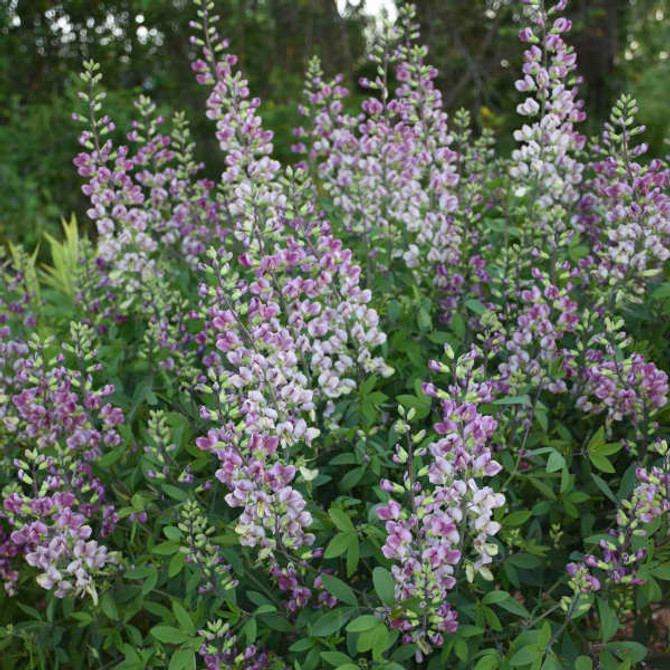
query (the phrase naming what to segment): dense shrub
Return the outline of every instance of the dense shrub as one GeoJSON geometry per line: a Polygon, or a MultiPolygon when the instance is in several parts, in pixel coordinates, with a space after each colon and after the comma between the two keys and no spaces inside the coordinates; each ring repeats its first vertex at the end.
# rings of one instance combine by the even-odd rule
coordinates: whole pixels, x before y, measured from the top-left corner
{"type": "Polygon", "coordinates": [[[543,0],[526,0],[525,50],[515,151],[511,159],[497,159],[493,135],[473,136],[466,112],[449,123],[409,7],[383,35],[371,55],[378,72],[359,116],[345,112],[343,80],[325,81],[317,60],[310,65],[295,149],[304,160],[287,168],[272,159],[272,139],[226,42],[217,35],[212,3],[199,4],[194,42],[203,55],[192,64],[227,165],[218,184],[201,178],[185,116],[177,114],[168,133],[149,99],[139,99],[128,146],[113,146],[97,65],[88,62],[82,77],[82,151],[74,160],[98,235],[94,246],[69,223],[65,243],[50,240],[54,266],[43,269],[17,248],[2,263],[0,310],[0,440],[4,450],[0,572],[5,583],[2,667],[22,661],[32,668],[358,668],[632,668],[658,653],[668,639],[656,624],[670,578],[668,523],[670,472],[667,433],[670,206],[667,163],[644,160],[634,99],[622,97],[601,136],[588,141],[578,131],[584,118],[575,53],[566,42],[565,0],[546,10],[543,0]]]}

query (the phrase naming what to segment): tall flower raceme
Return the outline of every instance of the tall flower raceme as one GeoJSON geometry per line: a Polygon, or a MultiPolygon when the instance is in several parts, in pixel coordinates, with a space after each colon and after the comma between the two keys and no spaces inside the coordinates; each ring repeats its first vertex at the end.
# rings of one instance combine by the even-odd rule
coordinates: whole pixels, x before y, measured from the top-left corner
{"type": "Polygon", "coordinates": [[[631,351],[632,338],[623,330],[623,319],[613,318],[596,310],[585,312],[585,322],[577,328],[582,344],[573,354],[568,370],[572,392],[576,399],[576,407],[582,411],[592,414],[606,413],[606,425],[609,429],[614,422],[627,422],[635,431],[634,440],[630,445],[635,453],[637,444],[645,445],[656,435],[659,428],[655,416],[667,403],[669,375],[639,353],[631,351]]]}
{"type": "Polygon", "coordinates": [[[564,337],[576,329],[579,318],[577,311],[579,306],[572,298],[573,283],[569,279],[570,271],[566,266],[560,287],[552,283],[550,277],[537,268],[531,270],[532,278],[519,293],[517,301],[509,301],[500,312],[491,310],[482,317],[482,324],[485,328],[483,344],[486,350],[500,356],[493,385],[498,393],[514,396],[520,394],[528,384],[540,392],[545,389],[556,393],[567,390],[566,383],[561,378],[572,356],[565,346],[564,337]]]}
{"type": "Polygon", "coordinates": [[[216,32],[208,3],[200,9],[203,57],[192,64],[200,84],[213,86],[208,101],[208,116],[217,122],[217,135],[228,164],[216,193],[222,219],[229,223],[228,234],[219,250],[211,249],[202,267],[207,277],[200,287],[203,330],[195,339],[203,349],[203,361],[209,369],[209,379],[202,389],[213,394],[214,404],[201,407],[201,417],[218,425],[196,441],[199,447],[215,454],[221,463],[216,476],[229,490],[226,500],[230,507],[242,509],[235,526],[242,545],[259,548],[259,558],[269,561],[280,584],[292,593],[290,607],[300,607],[311,593],[295,581],[291,568],[277,563],[289,554],[300,557],[315,539],[307,530],[313,520],[296,485],[295,447],[303,445],[309,448],[320,432],[316,413],[352,391],[360,374],[378,373],[387,377],[393,370],[374,352],[387,339],[378,327],[378,313],[368,306],[372,295],[360,287],[361,269],[353,263],[352,254],[332,233],[330,226],[317,209],[307,173],[301,169],[280,172],[278,162],[271,160],[271,133],[264,130],[257,112],[258,101],[250,98],[246,82],[234,69],[236,61],[216,32]]]}
{"type": "Polygon", "coordinates": [[[266,651],[258,648],[254,645],[250,645],[245,648],[240,646],[237,636],[232,632],[229,624],[219,620],[208,623],[206,628],[199,632],[199,638],[203,641],[199,653],[204,661],[207,670],[264,670],[268,668],[286,669],[285,665],[266,651]]]}
{"type": "MultiPolygon", "coordinates": [[[[9,442],[10,434],[5,420],[11,418],[12,408],[10,401],[10,395],[15,388],[15,373],[21,366],[29,351],[24,339],[28,331],[36,326],[38,321],[34,307],[38,297],[27,256],[21,253],[19,258],[10,256],[3,245],[0,249],[0,286],[4,287],[0,295],[0,444],[4,446],[9,442]]],[[[20,574],[15,563],[18,550],[11,540],[11,529],[3,523],[0,532],[0,578],[8,594],[16,594],[17,584],[20,574]]],[[[3,463],[3,470],[12,472],[11,465],[3,463]]]]}
{"type": "Polygon", "coordinates": [[[520,406],[515,415],[515,422],[528,427],[535,417],[536,403],[547,394],[571,394],[577,410],[591,416],[605,413],[605,426],[612,430],[613,424],[624,422],[634,429],[633,443],[641,441],[645,443],[655,435],[659,427],[653,417],[667,404],[668,384],[667,374],[641,354],[630,351],[631,337],[625,333],[623,320],[610,318],[602,306],[580,308],[578,288],[590,290],[589,278],[582,276],[581,269],[564,262],[561,267],[555,284],[549,275],[536,268],[531,269],[533,280],[523,283],[516,300],[507,300],[503,309],[488,310],[481,316],[482,346],[489,354],[495,366],[491,378],[497,394],[517,397],[526,394],[531,397],[528,404],[520,406]]]}
{"type": "MultiPolygon", "coordinates": [[[[605,179],[582,182],[585,168],[582,155],[586,140],[575,130],[575,124],[585,119],[581,101],[577,100],[576,55],[561,36],[570,30],[570,21],[557,16],[568,4],[562,0],[546,11],[544,3],[528,0],[536,26],[522,30],[519,37],[531,47],[524,53],[523,78],[516,83],[517,90],[530,94],[516,110],[522,115],[539,119],[514,133],[521,146],[513,154],[509,169],[514,197],[519,199],[519,230],[513,234],[520,241],[510,245],[491,262],[491,273],[502,277],[502,284],[493,289],[492,297],[498,302],[477,325],[486,333],[497,332],[485,345],[504,353],[495,377],[503,384],[517,377],[508,391],[557,392],[568,391],[575,397],[577,408],[590,414],[607,410],[607,425],[632,419],[637,437],[646,440],[655,432],[650,417],[666,404],[665,374],[639,354],[622,355],[603,317],[610,305],[621,300],[616,271],[610,272],[612,254],[622,251],[614,232],[600,221],[603,212],[616,210],[612,202],[605,204],[599,192],[615,198],[619,190],[605,179]],[[587,255],[576,262],[568,260],[579,241],[587,243],[587,255]],[[523,248],[532,244],[531,254],[524,257],[523,248]],[[528,299],[537,304],[526,310],[524,304],[528,299]],[[590,314],[588,319],[576,318],[579,312],[590,314]],[[536,285],[540,276],[545,286],[536,285]],[[596,308],[583,304],[584,298],[596,308]]],[[[654,271],[644,271],[647,256],[663,252],[661,237],[643,234],[640,226],[632,227],[625,249],[654,249],[642,252],[638,263],[625,264],[625,273],[649,281],[654,271]]],[[[630,143],[633,108],[620,111],[607,129],[605,143],[630,143]]],[[[663,178],[651,178],[654,202],[663,204],[663,178]]],[[[620,164],[618,175],[624,175],[627,158],[610,165],[620,164]]],[[[532,412],[523,408],[517,413],[532,421],[532,412]]],[[[596,174],[605,169],[606,161],[597,164],[596,174]]],[[[651,166],[654,175],[660,164],[651,166]]]]}
{"type": "Polygon", "coordinates": [[[597,287],[611,294],[612,305],[641,300],[649,283],[661,276],[665,262],[670,258],[670,197],[667,191],[670,180],[670,167],[660,159],[654,159],[644,166],[637,161],[647,150],[647,144],[635,144],[635,138],[644,132],[644,127],[635,127],[637,104],[630,96],[624,95],[619,99],[604,130],[599,151],[602,157],[591,166],[593,175],[581,200],[578,221],[590,243],[595,262],[592,272],[597,287]]]}
{"type": "Polygon", "coordinates": [[[82,189],[92,204],[86,214],[95,222],[98,234],[97,254],[111,287],[121,294],[121,303],[129,305],[136,301],[143,282],[161,272],[156,262],[157,256],[170,246],[178,248],[184,262],[193,264],[205,248],[205,243],[221,232],[217,226],[216,207],[210,197],[211,181],[195,179],[201,166],[195,161],[188,126],[182,115],[176,115],[172,137],[159,131],[165,119],[155,115],[156,107],[148,98],[142,96],[135,105],[141,120],[133,122],[133,130],[127,135],[131,145],[114,145],[109,135],[115,131],[115,125],[109,116],[100,116],[105,94],[99,90],[101,76],[97,63],[87,62],[81,77],[85,89],[79,95],[87,105],[86,114],[74,114],[75,118],[87,126],[78,139],[84,150],[73,160],[79,175],[89,180],[82,189]]]}
{"type": "Polygon", "coordinates": [[[37,325],[40,308],[40,296],[35,267],[35,257],[30,257],[19,247],[12,247],[9,254],[4,246],[0,248],[0,281],[4,291],[0,295],[0,326],[4,329],[12,328],[14,332],[23,332],[29,331],[37,325]]]}
{"type": "Polygon", "coordinates": [[[496,475],[503,467],[494,459],[490,442],[497,428],[496,420],[478,412],[478,405],[493,400],[493,387],[476,361],[481,354],[475,349],[454,361],[453,353],[447,346],[448,365],[434,361],[429,366],[437,372],[453,374],[452,382],[444,392],[432,384],[424,384],[424,393],[439,400],[443,418],[433,427],[439,438],[426,444],[425,431],[412,435],[410,425],[403,418],[394,428],[403,442],[397,445],[395,461],[406,465],[402,485],[383,479],[380,487],[391,495],[388,502],[377,509],[378,518],[385,521],[387,536],[381,553],[393,563],[392,571],[398,608],[390,613],[391,627],[401,631],[404,642],[418,644],[417,660],[443,644],[446,635],[458,629],[457,615],[446,598],[462,572],[470,582],[477,574],[488,580],[494,579],[489,567],[499,548],[492,539],[502,527],[493,518],[493,511],[505,505],[505,496],[480,483],[484,478],[496,475]],[[417,471],[417,457],[423,457],[424,466],[417,471]],[[411,600],[419,605],[406,605],[411,600]]]}
{"type": "Polygon", "coordinates": [[[208,100],[208,116],[216,122],[220,147],[226,154],[227,167],[222,175],[217,198],[221,207],[221,218],[230,224],[224,246],[233,256],[235,269],[253,294],[274,299],[298,349],[309,358],[310,367],[329,397],[337,398],[353,385],[352,379],[338,380],[342,373],[357,368],[387,376],[393,372],[380,357],[374,357],[370,351],[385,342],[385,335],[378,330],[378,314],[367,306],[371,298],[370,291],[360,288],[360,269],[353,261],[352,254],[333,234],[330,226],[318,208],[309,179],[304,170],[288,169],[281,175],[278,163],[269,157],[272,151],[272,132],[264,130],[256,110],[261,101],[249,98],[248,84],[235,69],[236,56],[224,53],[228,43],[220,40],[205,7],[202,13],[206,38],[202,58],[193,63],[199,83],[213,87],[208,100]]]}
{"type": "Polygon", "coordinates": [[[517,91],[529,94],[517,108],[517,112],[530,120],[513,134],[520,147],[513,152],[509,170],[510,177],[517,185],[514,192],[527,209],[524,218],[530,223],[526,232],[533,239],[540,239],[539,243],[548,254],[565,241],[560,239],[562,235],[572,236],[571,212],[580,197],[579,186],[583,177],[584,166],[578,157],[585,144],[585,138],[576,131],[575,124],[584,120],[583,102],[577,99],[579,78],[575,75],[577,58],[573,48],[561,37],[571,29],[571,21],[561,16],[555,17],[566,9],[567,0],[561,0],[547,10],[543,0],[523,0],[532,13],[534,26],[522,29],[520,39],[530,45],[524,53],[523,78],[516,82],[517,91]]]}
{"type": "MultiPolygon", "coordinates": [[[[3,489],[3,507],[1,515],[6,525],[3,547],[3,560],[21,558],[39,571],[36,582],[59,597],[89,593],[97,599],[96,578],[107,573],[118,558],[93,536],[93,526],[97,527],[103,538],[110,534],[118,519],[114,507],[107,502],[105,486],[93,473],[92,464],[102,453],[103,448],[117,446],[122,441],[116,428],[123,422],[123,412],[104,400],[114,391],[112,386],[94,387],[92,374],[97,370],[91,330],[80,324],[72,324],[72,343],[64,346],[65,353],[49,352],[50,344],[34,339],[28,341],[12,340],[8,332],[3,332],[3,352],[12,356],[3,361],[7,368],[10,363],[14,375],[1,393],[9,405],[2,419],[7,437],[5,447],[14,453],[13,464],[16,470],[16,482],[3,489]]],[[[16,593],[16,571],[6,574],[5,588],[11,594],[16,593]]]]}
{"type": "Polygon", "coordinates": [[[570,575],[577,582],[574,587],[576,591],[598,590],[608,582],[617,586],[626,586],[644,583],[645,578],[639,571],[641,564],[648,556],[655,553],[656,545],[666,541],[667,535],[663,526],[653,525],[656,520],[666,518],[670,509],[670,460],[667,442],[659,439],[651,445],[649,453],[657,462],[650,467],[637,466],[635,474],[635,486],[630,496],[622,500],[616,512],[616,527],[606,532],[608,537],[598,540],[598,552],[585,555],[582,563],[571,563],[566,567],[570,575]]]}
{"type": "Polygon", "coordinates": [[[422,285],[433,286],[442,294],[452,289],[454,268],[460,261],[461,229],[457,217],[458,201],[455,194],[458,176],[455,164],[457,158],[440,94],[433,83],[438,71],[426,63],[428,48],[414,44],[418,34],[414,21],[414,8],[406,5],[401,11],[399,27],[387,26],[371,57],[378,70],[374,81],[363,80],[361,84],[371,91],[371,97],[364,102],[359,118],[343,113],[343,100],[346,94],[339,78],[327,83],[317,63],[311,64],[305,90],[306,100],[300,111],[310,119],[306,128],[298,128],[296,150],[306,153],[319,184],[343,214],[345,228],[361,240],[369,260],[368,272],[372,272],[373,264],[388,272],[393,260],[401,257],[422,285]],[[399,84],[395,93],[391,89],[390,78],[393,72],[399,84]]]}

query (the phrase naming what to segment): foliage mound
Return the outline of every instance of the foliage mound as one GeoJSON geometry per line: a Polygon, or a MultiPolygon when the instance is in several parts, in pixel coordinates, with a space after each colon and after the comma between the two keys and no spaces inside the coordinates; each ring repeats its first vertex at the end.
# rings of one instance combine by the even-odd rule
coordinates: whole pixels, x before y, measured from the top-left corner
{"type": "Polygon", "coordinates": [[[0,305],[0,443],[3,447],[0,571],[3,581],[2,667],[21,661],[29,668],[340,668],[610,669],[640,667],[667,643],[656,622],[669,582],[670,463],[667,434],[670,208],[668,164],[657,159],[645,163],[634,99],[622,96],[600,136],[588,141],[578,130],[584,118],[575,51],[566,42],[565,0],[547,9],[542,0],[521,3],[530,26],[519,33],[525,45],[516,149],[510,159],[497,158],[493,134],[473,135],[464,111],[449,122],[409,6],[384,32],[371,54],[377,73],[359,115],[347,114],[342,79],[326,80],[316,59],[310,64],[294,149],[303,160],[289,168],[272,159],[273,143],[226,42],[218,36],[212,2],[197,3],[195,76],[208,92],[206,107],[227,165],[217,184],[201,177],[186,119],[178,114],[167,132],[150,99],[140,98],[127,146],[113,146],[98,65],[87,62],[81,81],[82,152],[74,159],[96,231],[95,242],[65,223],[66,241],[48,238],[53,265],[43,268],[18,248],[2,258],[0,305]]]}

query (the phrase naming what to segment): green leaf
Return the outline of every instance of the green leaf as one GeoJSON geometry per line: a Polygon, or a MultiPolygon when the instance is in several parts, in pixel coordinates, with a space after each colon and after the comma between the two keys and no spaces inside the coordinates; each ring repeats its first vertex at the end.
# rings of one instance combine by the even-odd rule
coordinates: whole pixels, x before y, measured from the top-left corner
{"type": "Polygon", "coordinates": [[[325,651],[321,652],[321,656],[325,661],[331,665],[336,666],[353,662],[351,658],[345,654],[337,651],[325,651]]]}
{"type": "Polygon", "coordinates": [[[395,583],[391,574],[386,568],[380,567],[376,567],[373,571],[373,583],[375,591],[382,603],[387,606],[392,606],[395,602],[395,583]]]}
{"type": "Polygon", "coordinates": [[[458,634],[462,637],[466,639],[472,637],[483,635],[485,632],[485,628],[478,626],[464,624],[458,627],[458,634]]]}
{"type": "Polygon", "coordinates": [[[417,323],[421,331],[428,331],[432,330],[432,319],[430,313],[423,307],[421,307],[418,312],[417,323]]]}
{"type": "Polygon", "coordinates": [[[82,628],[88,626],[94,620],[92,615],[87,612],[75,612],[71,614],[71,618],[76,620],[79,622],[78,627],[82,628]]]}
{"type": "Polygon", "coordinates": [[[492,630],[499,632],[503,631],[502,625],[499,619],[493,610],[489,607],[486,606],[482,608],[487,623],[492,630]]]}
{"type": "Polygon", "coordinates": [[[496,405],[520,405],[528,407],[531,407],[532,405],[529,395],[522,395],[520,396],[509,396],[498,399],[491,402],[491,404],[496,405]]]}
{"type": "Polygon", "coordinates": [[[248,644],[253,644],[256,640],[258,629],[257,618],[250,618],[240,630],[240,635],[244,636],[248,644]]]}
{"type": "Polygon", "coordinates": [[[606,642],[616,634],[619,628],[619,622],[614,612],[607,601],[602,597],[598,599],[598,610],[600,621],[600,636],[603,642],[606,642]]]}
{"type": "Polygon", "coordinates": [[[600,470],[611,474],[616,471],[607,457],[616,453],[624,446],[620,443],[605,443],[603,427],[600,427],[596,433],[590,439],[587,447],[589,458],[594,466],[600,470]]]}
{"type": "Polygon", "coordinates": [[[537,643],[540,648],[546,648],[551,640],[552,632],[549,622],[545,621],[538,635],[538,641],[537,643]]]}
{"type": "Polygon", "coordinates": [[[461,341],[465,338],[466,328],[465,322],[463,318],[460,313],[456,312],[452,314],[452,317],[450,327],[457,339],[461,341]]]}
{"type": "Polygon", "coordinates": [[[322,581],[326,590],[339,600],[355,607],[358,606],[358,600],[354,592],[351,587],[341,580],[331,575],[324,574],[322,577],[322,581]]]}
{"type": "Polygon", "coordinates": [[[656,578],[661,580],[666,581],[670,580],[670,562],[668,562],[660,565],[652,570],[651,574],[656,578]]]}
{"type": "Polygon", "coordinates": [[[174,600],[172,602],[172,609],[176,619],[183,631],[190,636],[195,635],[195,626],[190,616],[183,606],[178,601],[174,600]]]}
{"type": "Polygon", "coordinates": [[[503,527],[508,528],[512,528],[521,526],[531,517],[532,513],[530,510],[523,510],[510,513],[503,519],[502,523],[503,527]]]}
{"type": "Polygon", "coordinates": [[[598,469],[604,472],[612,474],[615,473],[615,469],[612,464],[605,456],[597,454],[598,453],[589,452],[589,458],[593,465],[598,469]]]}
{"type": "Polygon", "coordinates": [[[338,508],[331,508],[328,512],[329,516],[338,530],[344,532],[355,532],[355,528],[351,519],[344,511],[338,508]]]}
{"type": "Polygon", "coordinates": [[[467,643],[461,638],[456,638],[454,645],[454,651],[457,657],[463,662],[466,663],[469,657],[469,652],[467,643]]]}
{"type": "Polygon", "coordinates": [[[294,652],[301,652],[310,649],[314,646],[314,640],[310,638],[302,638],[294,643],[289,647],[289,651],[294,652]]]}
{"type": "Polygon", "coordinates": [[[290,632],[294,630],[293,625],[282,616],[275,614],[270,614],[266,615],[262,615],[261,621],[270,628],[280,632],[290,632]]]}
{"type": "Polygon", "coordinates": [[[529,665],[539,657],[541,653],[539,649],[535,646],[525,646],[515,653],[510,661],[510,665],[514,667],[519,667],[529,665]]]}
{"type": "Polygon", "coordinates": [[[359,653],[364,653],[368,651],[373,651],[373,658],[378,658],[387,646],[389,637],[388,630],[384,624],[378,619],[376,624],[373,628],[364,631],[360,633],[356,644],[356,648],[359,653]]]}
{"type": "Polygon", "coordinates": [[[618,505],[618,501],[615,495],[607,483],[599,476],[592,472],[591,476],[594,481],[598,487],[606,496],[612,502],[616,505],[618,505]]]}
{"type": "Polygon", "coordinates": [[[474,670],[497,670],[499,667],[499,662],[498,657],[494,654],[488,654],[482,657],[475,666],[474,670]]]}
{"type": "Polygon", "coordinates": [[[530,618],[531,614],[521,603],[511,596],[509,599],[497,603],[498,607],[523,618],[530,618]]]}
{"type": "Polygon", "coordinates": [[[386,625],[382,621],[376,628],[372,630],[372,645],[371,647],[373,659],[378,660],[380,659],[383,653],[390,645],[390,634],[386,625]]]}
{"type": "Polygon", "coordinates": [[[540,558],[528,553],[521,553],[510,556],[508,562],[518,568],[525,569],[534,569],[540,566],[542,562],[540,558]]]}
{"type": "Polygon", "coordinates": [[[108,468],[116,462],[123,456],[124,448],[122,447],[118,447],[113,449],[95,461],[95,466],[101,468],[108,468]]]}
{"type": "Polygon", "coordinates": [[[551,487],[550,487],[538,478],[533,476],[529,476],[528,479],[533,486],[547,499],[552,501],[556,501],[556,496],[554,492],[551,487]]]}
{"type": "Polygon", "coordinates": [[[103,612],[109,619],[113,621],[117,621],[119,617],[118,610],[115,602],[112,596],[111,592],[107,592],[101,599],[101,608],[103,612]]]}
{"type": "Polygon", "coordinates": [[[351,453],[345,453],[337,456],[331,459],[329,463],[331,465],[349,465],[358,463],[358,460],[355,454],[351,453]]]}
{"type": "Polygon", "coordinates": [[[163,534],[170,540],[175,541],[179,541],[183,537],[183,533],[178,527],[174,526],[165,526],[162,530],[163,534]]]}
{"type": "Polygon", "coordinates": [[[171,579],[180,573],[183,568],[185,564],[186,555],[180,552],[174,555],[170,561],[168,568],[168,575],[170,579],[171,579]]]}
{"type": "Polygon", "coordinates": [[[482,603],[486,605],[495,604],[509,612],[525,618],[530,617],[530,612],[520,603],[511,596],[508,592],[500,590],[493,590],[486,594],[482,599],[482,603]]]}
{"type": "Polygon", "coordinates": [[[124,575],[127,579],[138,580],[143,580],[149,577],[151,577],[157,574],[157,571],[155,567],[147,566],[132,569],[125,572],[124,575]]]}
{"type": "Polygon", "coordinates": [[[172,656],[167,670],[195,670],[196,666],[196,661],[195,652],[190,649],[181,649],[176,651],[172,656]]]}
{"type": "Polygon", "coordinates": [[[428,340],[434,343],[439,345],[443,345],[448,342],[452,339],[448,332],[438,331],[437,332],[433,332],[427,335],[428,340]]]}
{"type": "Polygon", "coordinates": [[[247,596],[256,606],[271,605],[273,604],[271,600],[261,593],[253,590],[249,590],[245,592],[247,596]]]}
{"type": "Polygon", "coordinates": [[[664,299],[670,297],[670,283],[666,282],[667,283],[661,283],[653,292],[651,297],[655,300],[659,300],[664,299]]]}
{"type": "Polygon", "coordinates": [[[159,555],[167,556],[171,556],[179,551],[180,543],[173,541],[167,541],[154,546],[152,549],[152,553],[159,555]]]}
{"type": "Polygon", "coordinates": [[[186,641],[189,637],[182,631],[174,627],[162,625],[154,626],[150,631],[151,635],[161,642],[169,644],[180,644],[186,641]]]}
{"type": "Polygon", "coordinates": [[[639,643],[632,641],[610,642],[606,645],[605,649],[612,651],[617,654],[620,658],[626,658],[632,662],[630,663],[637,664],[646,658],[648,652],[645,646],[639,643]]]}
{"type": "Polygon", "coordinates": [[[600,670],[619,670],[619,664],[616,658],[604,647],[598,656],[598,666],[600,670]]]}
{"type": "Polygon", "coordinates": [[[396,396],[395,400],[401,405],[406,408],[416,410],[415,419],[419,420],[425,418],[430,412],[432,404],[431,398],[427,396],[419,397],[408,394],[403,394],[396,396]]]}
{"type": "Polygon", "coordinates": [[[312,637],[326,637],[339,631],[342,626],[344,621],[342,616],[335,612],[327,612],[317,619],[312,628],[312,637]]]}
{"type": "Polygon", "coordinates": [[[601,426],[591,438],[587,445],[587,450],[592,451],[596,447],[600,445],[605,443],[604,434],[604,428],[601,426]]]}
{"type": "Polygon", "coordinates": [[[620,441],[615,443],[609,443],[597,445],[590,450],[599,455],[609,456],[613,455],[617,453],[623,448],[623,444],[620,441]]]}
{"type": "Polygon", "coordinates": [[[541,670],[563,670],[564,667],[552,653],[552,654],[547,657],[544,661],[541,667],[541,670]]]}
{"type": "Polygon", "coordinates": [[[187,500],[188,496],[187,492],[173,485],[162,483],[161,486],[162,490],[170,497],[180,502],[187,500]]]}
{"type": "Polygon", "coordinates": [[[346,551],[351,537],[351,533],[343,533],[341,532],[333,537],[328,544],[324,553],[324,558],[328,559],[340,556],[346,551]]]}
{"type": "Polygon", "coordinates": [[[575,661],[575,670],[593,670],[593,663],[591,658],[587,656],[583,655],[578,657],[575,661]]]}
{"type": "Polygon", "coordinates": [[[464,304],[469,310],[478,315],[483,315],[488,311],[485,305],[478,301],[473,299],[469,299],[464,302],[464,304]]]}
{"type": "Polygon", "coordinates": [[[482,601],[483,604],[495,604],[511,598],[510,594],[508,592],[500,590],[493,590],[483,596],[482,601]]]}
{"type": "Polygon", "coordinates": [[[371,615],[361,615],[349,623],[346,628],[347,632],[355,633],[370,630],[376,626],[381,621],[378,617],[371,615]]]}
{"type": "Polygon", "coordinates": [[[30,617],[38,621],[42,621],[42,616],[34,607],[30,607],[30,605],[26,605],[16,602],[18,608],[30,617]]]}
{"type": "Polygon", "coordinates": [[[553,450],[550,455],[547,462],[546,470],[548,473],[552,473],[562,469],[566,464],[565,458],[557,451],[553,450]]]}
{"type": "Polygon", "coordinates": [[[367,463],[346,473],[339,482],[339,488],[343,491],[349,491],[359,483],[367,471],[367,463]]]}

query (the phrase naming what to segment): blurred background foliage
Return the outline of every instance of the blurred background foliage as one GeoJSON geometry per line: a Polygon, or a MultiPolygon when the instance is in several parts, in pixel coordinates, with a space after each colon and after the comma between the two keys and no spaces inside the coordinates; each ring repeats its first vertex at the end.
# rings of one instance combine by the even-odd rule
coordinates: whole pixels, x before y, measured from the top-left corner
{"type": "MultiPolygon", "coordinates": [[[[75,211],[83,222],[80,183],[70,161],[78,150],[72,112],[76,107],[77,74],[84,59],[93,58],[101,62],[107,94],[106,109],[121,129],[128,129],[133,102],[142,92],[153,97],[166,117],[184,108],[210,175],[215,177],[222,165],[210,125],[203,112],[205,93],[195,82],[189,67],[189,22],[194,16],[190,0],[0,0],[0,237],[33,245],[59,228],[59,218],[75,211]]],[[[347,72],[354,106],[361,100],[356,81],[371,72],[365,54],[376,24],[367,11],[381,4],[376,0],[341,0],[215,0],[224,28],[256,95],[262,96],[264,121],[276,132],[276,153],[280,159],[290,159],[291,128],[299,123],[296,109],[306,61],[314,53],[321,55],[326,73],[347,72]]],[[[656,155],[668,150],[663,141],[670,131],[670,0],[572,0],[570,14],[576,26],[571,38],[578,50],[589,114],[586,132],[595,133],[620,90],[629,89],[638,97],[641,108],[640,120],[649,127],[648,138],[656,155]]],[[[508,131],[516,124],[514,109],[519,96],[511,85],[520,67],[522,50],[516,36],[524,18],[514,0],[414,0],[433,63],[440,69],[439,83],[450,111],[464,105],[472,111],[478,127],[491,126],[512,146],[508,131]]]]}

